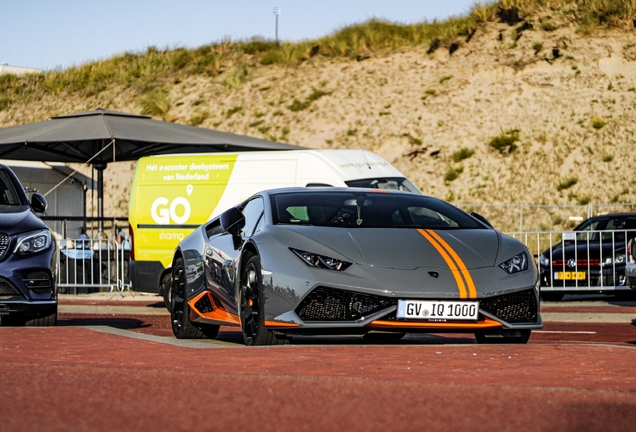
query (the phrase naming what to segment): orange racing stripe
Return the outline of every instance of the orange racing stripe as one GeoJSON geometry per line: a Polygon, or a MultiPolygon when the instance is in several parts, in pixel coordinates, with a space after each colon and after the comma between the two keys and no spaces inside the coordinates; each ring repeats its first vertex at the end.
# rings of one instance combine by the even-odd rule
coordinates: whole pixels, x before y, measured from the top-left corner
{"type": "Polygon", "coordinates": [[[456,263],[464,278],[468,287],[469,294],[468,298],[473,299],[477,298],[476,289],[474,283],[470,274],[466,266],[459,256],[449,244],[440,236],[432,230],[426,230],[429,234],[435,238],[439,243],[452,257],[456,263]]]}
{"type": "Polygon", "coordinates": [[[454,262],[443,247],[437,243],[433,237],[426,231],[422,229],[418,229],[418,232],[426,238],[436,249],[440,254],[450,268],[453,275],[459,288],[460,298],[463,299],[467,297],[467,293],[465,285],[461,275],[454,262]]]}

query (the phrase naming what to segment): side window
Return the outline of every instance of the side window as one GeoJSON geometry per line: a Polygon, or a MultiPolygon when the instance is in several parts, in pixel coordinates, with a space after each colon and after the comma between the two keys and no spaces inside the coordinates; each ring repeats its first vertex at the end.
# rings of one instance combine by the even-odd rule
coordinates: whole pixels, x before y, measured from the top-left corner
{"type": "Polygon", "coordinates": [[[8,175],[5,171],[0,171],[0,204],[7,205],[19,205],[19,200],[15,190],[13,184],[8,175]]]}
{"type": "Polygon", "coordinates": [[[259,221],[264,208],[262,198],[257,197],[246,204],[242,211],[245,217],[245,225],[243,231],[244,235],[248,237],[252,235],[255,229],[256,225],[259,221]]]}

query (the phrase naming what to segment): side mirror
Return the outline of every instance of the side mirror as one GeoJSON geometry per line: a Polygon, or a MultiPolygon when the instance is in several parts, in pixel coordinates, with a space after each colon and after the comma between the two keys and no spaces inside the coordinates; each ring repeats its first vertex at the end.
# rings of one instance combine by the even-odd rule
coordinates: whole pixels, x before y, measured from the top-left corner
{"type": "Polygon", "coordinates": [[[42,213],[46,211],[47,207],[47,202],[43,195],[39,193],[33,193],[32,196],[30,205],[32,210],[37,213],[42,213]]]}
{"type": "Polygon", "coordinates": [[[227,210],[221,214],[220,219],[221,226],[224,231],[228,232],[234,236],[238,236],[245,225],[245,218],[241,211],[234,207],[227,210]]]}
{"type": "Polygon", "coordinates": [[[485,224],[489,227],[494,229],[493,225],[483,216],[477,213],[473,212],[472,211],[471,216],[472,216],[481,222],[485,224]]]}

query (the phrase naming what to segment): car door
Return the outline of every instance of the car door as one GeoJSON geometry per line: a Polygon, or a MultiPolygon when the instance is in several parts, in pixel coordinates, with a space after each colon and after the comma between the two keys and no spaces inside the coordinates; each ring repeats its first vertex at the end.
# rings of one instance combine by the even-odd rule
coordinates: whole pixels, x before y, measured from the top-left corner
{"type": "Polygon", "coordinates": [[[254,232],[263,215],[263,199],[259,196],[248,201],[239,208],[245,218],[245,223],[240,236],[235,236],[223,230],[218,219],[214,221],[206,228],[207,238],[205,249],[205,268],[207,282],[216,301],[219,300],[227,311],[238,316],[240,265],[240,258],[244,243],[254,232]]]}

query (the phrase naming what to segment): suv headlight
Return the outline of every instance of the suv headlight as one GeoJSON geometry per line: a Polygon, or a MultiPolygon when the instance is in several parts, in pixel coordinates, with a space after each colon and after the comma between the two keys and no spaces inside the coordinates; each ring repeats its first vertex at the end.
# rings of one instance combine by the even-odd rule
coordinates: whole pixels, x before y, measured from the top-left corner
{"type": "Polygon", "coordinates": [[[528,269],[528,257],[525,251],[519,254],[500,264],[498,266],[509,274],[511,274],[526,270],[528,269]]]}
{"type": "Polygon", "coordinates": [[[308,265],[312,267],[320,268],[339,271],[343,271],[352,264],[338,259],[309,252],[292,248],[289,249],[296,254],[299,258],[308,265]]]}
{"type": "Polygon", "coordinates": [[[19,255],[26,255],[36,253],[47,249],[51,244],[51,232],[47,229],[25,233],[18,236],[17,243],[13,253],[19,255]]]}

